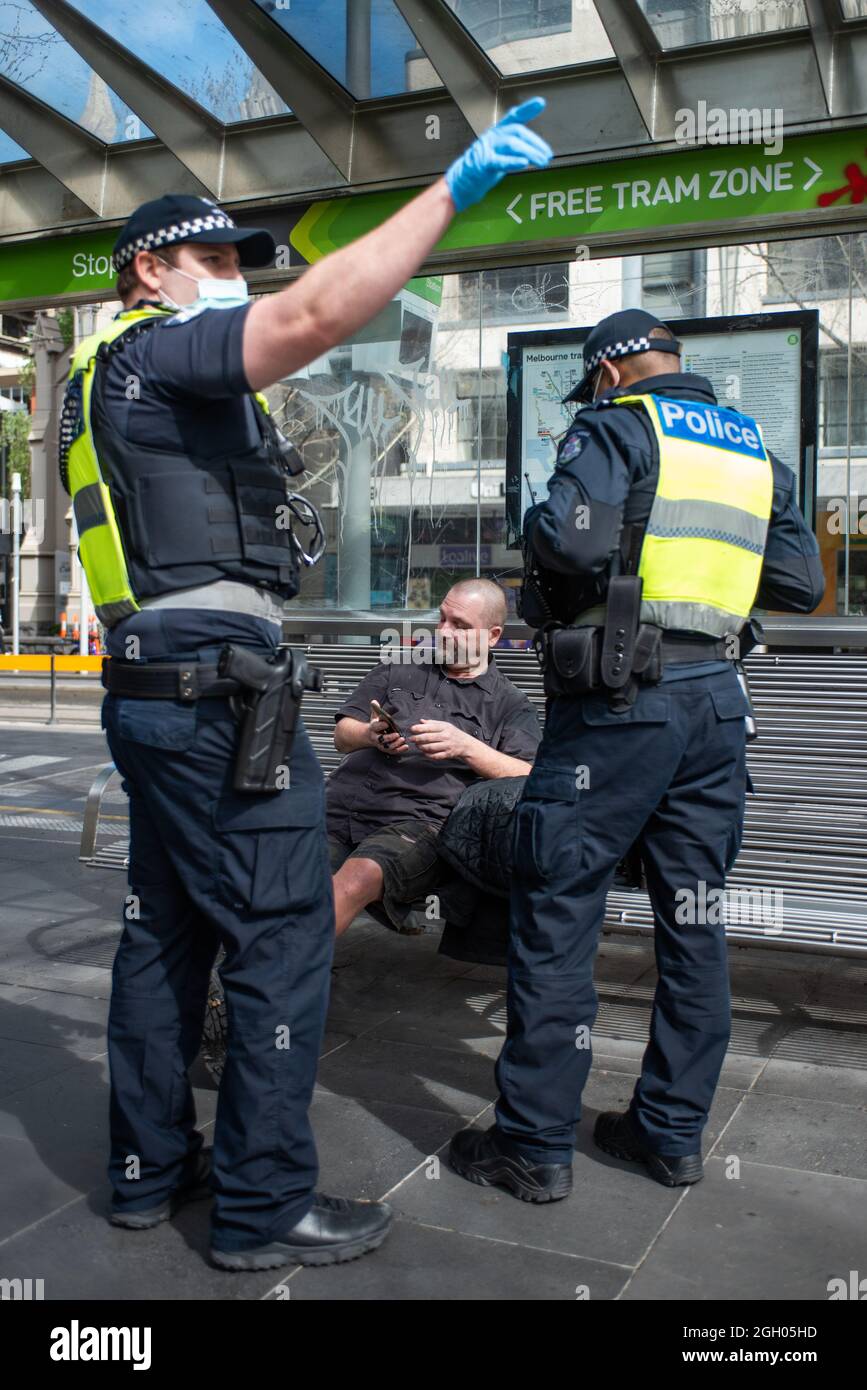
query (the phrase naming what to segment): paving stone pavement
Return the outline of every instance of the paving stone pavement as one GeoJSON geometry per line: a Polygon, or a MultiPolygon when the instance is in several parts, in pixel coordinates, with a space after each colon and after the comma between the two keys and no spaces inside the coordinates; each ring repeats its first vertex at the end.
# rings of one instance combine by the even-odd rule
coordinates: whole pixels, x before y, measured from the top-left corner
{"type": "MultiPolygon", "coordinates": [[[[732,954],[732,979],[741,1023],[740,1046],[729,1053],[705,1137],[706,1179],[693,1189],[670,1191],[649,1180],[642,1169],[606,1157],[591,1144],[595,1114],[627,1104],[640,1064],[654,974],[650,942],[606,939],[600,952],[596,979],[603,1004],[578,1136],[573,1197],[547,1207],[530,1206],[496,1190],[471,1186],[448,1171],[443,1152],[453,1131],[468,1123],[489,1124],[495,1091],[492,1066],[504,1033],[504,970],[456,963],[439,956],[435,937],[401,938],[363,917],[337,947],[330,1014],[313,1109],[324,1190],[372,1198],[387,1196],[398,1214],[394,1231],[381,1251],[346,1266],[240,1275],[223,1274],[207,1264],[208,1205],[200,1202],[153,1232],[127,1233],[108,1225],[106,1021],[110,976],[106,965],[70,964],[69,951],[82,941],[112,948],[121,879],[110,871],[67,871],[63,887],[36,888],[34,845],[21,840],[0,875],[0,1277],[44,1278],[46,1299],[264,1299],[288,1284],[292,1300],[570,1300],[585,1292],[594,1300],[826,1299],[828,1279],[867,1269],[867,963],[746,948],[732,954]],[[775,1054],[798,1033],[818,1036],[813,1061],[779,1059],[775,1054]]],[[[200,1124],[207,1136],[213,1127],[217,1092],[199,1061],[193,1071],[200,1124]]]]}

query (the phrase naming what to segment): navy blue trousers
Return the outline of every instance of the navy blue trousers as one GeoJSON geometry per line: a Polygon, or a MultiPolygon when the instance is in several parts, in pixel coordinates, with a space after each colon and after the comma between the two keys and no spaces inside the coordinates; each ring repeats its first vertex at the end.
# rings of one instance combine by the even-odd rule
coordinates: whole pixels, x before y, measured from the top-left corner
{"type": "Polygon", "coordinates": [[[741,846],[745,788],[745,701],[733,670],[641,688],[632,709],[614,714],[602,697],[556,697],[549,701],[544,737],[516,813],[510,927],[507,1037],[497,1064],[497,1126],[522,1154],[542,1162],[571,1162],[583,1088],[592,1062],[588,1035],[598,1011],[592,970],[608,892],[619,860],[635,841],[640,843],[654,915],[658,974],[648,1044],[630,1106],[632,1122],[654,1151],[676,1156],[697,1151],[730,1036],[730,999],[724,923],[702,907],[721,888],[741,846]]]}
{"type": "MultiPolygon", "coordinates": [[[[228,1010],[228,1054],[220,1088],[214,1135],[212,1240],[227,1251],[266,1243],[307,1214],[319,1170],[308,1114],[326,1015],[334,938],[333,902],[324,823],[324,778],[303,725],[298,726],[290,758],[288,787],[275,795],[247,795],[231,789],[237,730],[226,699],[205,699],[194,704],[106,695],[102,723],[130,802],[131,850],[124,930],[114,963],[109,1020],[111,1178],[114,1206],[132,1210],[154,1206],[191,1172],[203,1141],[195,1126],[195,1107],[187,1071],[200,1047],[210,973],[220,943],[227,951],[220,971],[228,1010]]],[[[137,633],[141,659],[214,661],[224,640],[239,641],[266,654],[275,644],[271,626],[250,618],[170,611],[137,615],[111,633],[111,654],[130,654],[126,640],[137,633]]]]}

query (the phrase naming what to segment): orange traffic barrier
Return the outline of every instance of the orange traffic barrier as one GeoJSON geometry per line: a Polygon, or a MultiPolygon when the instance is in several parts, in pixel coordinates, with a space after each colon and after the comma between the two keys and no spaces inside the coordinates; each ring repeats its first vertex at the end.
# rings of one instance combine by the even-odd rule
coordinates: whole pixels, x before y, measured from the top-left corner
{"type": "Polygon", "coordinates": [[[67,636],[67,614],[65,610],[61,612],[59,620],[59,636],[65,639],[67,636]]]}
{"type": "Polygon", "coordinates": [[[80,624],[78,615],[74,615],[72,623],[72,641],[80,641],[80,624]]]}
{"type": "Polygon", "coordinates": [[[103,656],[64,655],[52,656],[48,654],[8,654],[0,656],[0,671],[40,672],[50,672],[52,660],[56,672],[83,671],[100,672],[102,667],[103,656]]]}

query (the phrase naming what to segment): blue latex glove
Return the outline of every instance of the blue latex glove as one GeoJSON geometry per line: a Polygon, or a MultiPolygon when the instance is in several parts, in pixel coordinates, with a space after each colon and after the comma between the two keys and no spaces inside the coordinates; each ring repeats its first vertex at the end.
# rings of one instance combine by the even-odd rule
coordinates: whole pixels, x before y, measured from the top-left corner
{"type": "Polygon", "coordinates": [[[523,123],[539,115],[546,105],[545,98],[535,97],[513,108],[496,124],[483,133],[447,171],[445,177],[453,201],[459,212],[480,200],[508,174],[524,170],[531,166],[544,168],[553,157],[553,151],[546,141],[523,123]]]}

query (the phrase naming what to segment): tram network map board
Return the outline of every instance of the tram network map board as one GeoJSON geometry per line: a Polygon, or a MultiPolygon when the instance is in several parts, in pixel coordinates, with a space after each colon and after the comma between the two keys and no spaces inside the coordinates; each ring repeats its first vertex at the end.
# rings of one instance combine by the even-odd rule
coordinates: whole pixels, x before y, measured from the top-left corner
{"type": "MultiPolygon", "coordinates": [[[[672,321],[672,328],[683,342],[683,370],[709,378],[720,402],[754,416],[761,426],[766,445],[799,475],[799,500],[810,520],[814,515],[816,460],[816,372],[818,341],[818,312],[802,311],[672,321]]],[[[508,340],[509,371],[506,499],[510,544],[517,540],[526,508],[547,496],[547,481],[554,469],[558,444],[574,419],[577,406],[561,402],[583,375],[582,344],[591,328],[579,328],[510,334],[508,340]]]]}

